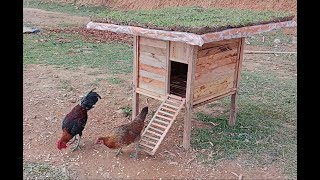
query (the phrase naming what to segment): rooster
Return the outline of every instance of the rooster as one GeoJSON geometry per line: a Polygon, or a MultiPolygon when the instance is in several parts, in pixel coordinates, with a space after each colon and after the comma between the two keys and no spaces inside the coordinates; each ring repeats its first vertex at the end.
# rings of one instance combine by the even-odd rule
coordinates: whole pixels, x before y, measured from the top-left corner
{"type": "Polygon", "coordinates": [[[109,148],[114,149],[118,149],[116,156],[118,156],[122,150],[123,147],[126,146],[130,145],[132,143],[136,143],[135,150],[135,154],[133,154],[134,159],[137,159],[138,155],[138,144],[142,130],[144,129],[144,122],[148,113],[148,105],[141,110],[141,112],[135,118],[134,120],[126,124],[121,125],[112,129],[112,131],[107,136],[98,138],[96,144],[103,144],[109,148]]]}
{"type": "Polygon", "coordinates": [[[99,98],[101,99],[100,95],[95,92],[93,92],[93,88],[87,95],[82,98],[81,99],[80,103],[73,108],[65,117],[63,120],[62,125],[63,134],[59,141],[57,143],[57,148],[60,150],[67,147],[67,144],[73,137],[74,139],[70,144],[74,143],[77,140],[76,135],[80,135],[78,139],[77,144],[72,150],[73,151],[76,149],[80,149],[79,143],[85,126],[88,118],[87,112],[95,106],[92,105],[95,105],[99,98]]]}

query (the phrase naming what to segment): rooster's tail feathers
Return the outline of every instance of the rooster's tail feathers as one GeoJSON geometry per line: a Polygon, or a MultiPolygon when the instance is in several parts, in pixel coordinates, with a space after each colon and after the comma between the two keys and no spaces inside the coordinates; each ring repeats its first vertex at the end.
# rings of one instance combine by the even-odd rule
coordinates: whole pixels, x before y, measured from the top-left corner
{"type": "Polygon", "coordinates": [[[146,108],[145,106],[137,116],[136,118],[138,118],[144,120],[145,120],[146,117],[148,113],[148,106],[146,106],[146,108]]]}

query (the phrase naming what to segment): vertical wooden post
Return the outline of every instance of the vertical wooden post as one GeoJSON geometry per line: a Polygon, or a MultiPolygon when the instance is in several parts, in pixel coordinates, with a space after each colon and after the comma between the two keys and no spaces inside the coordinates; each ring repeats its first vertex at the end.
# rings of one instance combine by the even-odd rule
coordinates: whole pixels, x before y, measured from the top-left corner
{"type": "Polygon", "coordinates": [[[186,150],[190,148],[191,130],[192,124],[191,126],[192,111],[193,97],[194,87],[193,87],[195,76],[195,65],[197,58],[198,50],[198,46],[188,45],[187,54],[186,53],[186,58],[188,58],[188,71],[187,78],[186,97],[186,107],[184,123],[183,145],[183,146],[185,150],[186,150]]]}
{"type": "Polygon", "coordinates": [[[133,100],[132,109],[132,120],[135,118],[138,113],[139,109],[139,95],[136,91],[137,86],[138,87],[139,65],[139,36],[134,36],[133,43],[133,95],[132,102],[133,100]]]}
{"type": "Polygon", "coordinates": [[[241,69],[243,57],[244,46],[245,38],[241,38],[239,43],[238,52],[238,58],[236,70],[235,79],[236,80],[234,86],[236,89],[236,90],[235,94],[231,95],[231,103],[229,121],[229,126],[234,126],[236,122],[236,116],[238,107],[237,106],[238,96],[240,77],[241,69]]]}
{"type": "Polygon", "coordinates": [[[171,70],[170,55],[170,41],[167,41],[166,44],[166,72],[167,70],[165,78],[166,85],[165,89],[166,87],[165,93],[166,91],[165,97],[168,94],[170,94],[170,80],[171,70]]]}

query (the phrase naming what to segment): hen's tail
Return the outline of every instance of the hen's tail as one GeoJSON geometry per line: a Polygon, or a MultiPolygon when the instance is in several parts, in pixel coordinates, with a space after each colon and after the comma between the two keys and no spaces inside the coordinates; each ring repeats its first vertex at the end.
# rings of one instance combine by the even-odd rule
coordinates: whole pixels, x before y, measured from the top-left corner
{"type": "Polygon", "coordinates": [[[139,119],[144,121],[148,113],[148,106],[147,106],[145,107],[141,110],[141,111],[136,117],[135,119],[139,120],[137,119],[139,119]]]}
{"type": "Polygon", "coordinates": [[[89,110],[94,107],[92,106],[95,105],[98,100],[99,97],[101,99],[100,95],[95,92],[92,91],[95,89],[92,89],[88,94],[81,99],[80,105],[88,110],[89,110]]]}

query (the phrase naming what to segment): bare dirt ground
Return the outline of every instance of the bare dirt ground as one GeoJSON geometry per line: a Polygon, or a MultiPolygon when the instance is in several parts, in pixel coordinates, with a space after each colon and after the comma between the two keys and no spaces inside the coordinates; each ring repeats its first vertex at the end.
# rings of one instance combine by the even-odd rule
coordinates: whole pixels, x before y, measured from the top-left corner
{"type": "MultiPolygon", "coordinates": [[[[205,165],[195,159],[197,152],[193,150],[185,151],[181,148],[183,129],[183,112],[179,115],[154,157],[141,153],[137,162],[128,156],[135,150],[133,146],[124,149],[124,153],[116,158],[113,150],[94,144],[96,138],[107,133],[114,126],[129,122],[129,118],[115,112],[121,107],[130,106],[131,87],[130,83],[131,75],[122,75],[118,77],[129,83],[123,85],[113,84],[107,81],[108,74],[89,75],[100,69],[80,68],[76,70],[71,70],[44,65],[26,65],[24,69],[23,92],[24,103],[23,110],[24,115],[23,124],[23,161],[45,163],[67,169],[63,171],[73,179],[104,179],[108,178],[141,179],[206,179],[237,179],[236,174],[242,174],[245,179],[283,179],[287,177],[281,173],[279,167],[269,165],[263,168],[250,165],[241,158],[230,160],[220,160],[215,166],[205,165]],[[56,143],[61,135],[61,123],[63,118],[79,101],[79,97],[93,87],[97,87],[97,92],[103,97],[89,113],[89,119],[83,134],[81,145],[82,149],[74,152],[67,149],[61,152],[57,150],[56,143]],[[61,82],[69,82],[68,89],[61,82]],[[99,78],[103,80],[94,81],[99,78]],[[92,82],[97,82],[93,86],[92,82]]],[[[72,25],[80,28],[88,22],[90,18],[71,16],[66,14],[49,12],[41,10],[26,8],[24,12],[24,22],[44,28],[56,28],[62,23],[72,25]]],[[[154,111],[158,108],[159,102],[154,100],[150,109],[154,111]]],[[[208,126],[198,121],[194,121],[193,126],[208,126]]]]}
{"type": "Polygon", "coordinates": [[[39,9],[29,8],[24,8],[23,12],[23,22],[26,24],[36,24],[39,28],[43,28],[58,27],[63,25],[84,26],[90,21],[90,17],[83,17],[68,15],[62,13],[56,12],[51,12],[39,9]]]}

